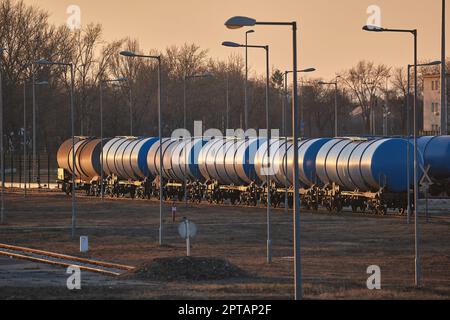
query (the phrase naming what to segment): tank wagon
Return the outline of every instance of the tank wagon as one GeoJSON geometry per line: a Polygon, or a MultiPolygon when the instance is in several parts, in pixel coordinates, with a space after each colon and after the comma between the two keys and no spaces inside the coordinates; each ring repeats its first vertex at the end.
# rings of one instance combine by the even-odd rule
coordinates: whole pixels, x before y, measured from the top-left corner
{"type": "MultiPolygon", "coordinates": [[[[181,139],[145,137],[119,137],[103,140],[103,147],[100,139],[77,137],[75,147],[75,169],[77,189],[83,189],[90,195],[101,195],[100,182],[104,182],[106,195],[113,197],[127,196],[143,198],[159,198],[182,201],[187,193],[187,201],[250,205],[267,204],[269,197],[273,206],[293,206],[293,166],[294,152],[298,152],[300,169],[299,178],[302,205],[313,210],[323,207],[330,211],[339,212],[346,206],[355,211],[368,211],[378,214],[384,214],[390,209],[404,213],[406,206],[406,194],[413,186],[413,171],[412,160],[408,169],[406,153],[409,147],[410,160],[413,159],[413,144],[409,138],[324,138],[299,140],[298,151],[293,150],[292,138],[281,138],[268,140],[264,138],[201,138],[181,139]],[[159,185],[163,184],[163,195],[159,194],[159,185]],[[411,178],[409,187],[407,181],[408,170],[411,178]],[[162,171],[160,171],[160,154],[162,154],[162,171]]],[[[428,174],[432,179],[436,189],[450,193],[450,136],[437,137],[422,137],[418,139],[418,159],[420,168],[428,168],[428,174]]],[[[62,143],[57,156],[61,174],[62,189],[69,193],[72,169],[72,139],[62,143]]]]}
{"type": "Polygon", "coordinates": [[[424,170],[427,171],[427,175],[431,178],[433,184],[430,187],[430,193],[432,196],[436,196],[444,194],[450,197],[450,136],[426,136],[418,138],[418,147],[424,158],[424,170]]]}

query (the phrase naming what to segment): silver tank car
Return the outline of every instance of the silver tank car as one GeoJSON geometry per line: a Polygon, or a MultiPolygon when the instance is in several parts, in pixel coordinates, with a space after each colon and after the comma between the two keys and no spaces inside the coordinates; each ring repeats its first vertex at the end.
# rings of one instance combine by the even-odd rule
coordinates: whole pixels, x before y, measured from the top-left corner
{"type": "MultiPolygon", "coordinates": [[[[294,156],[292,139],[280,138],[271,141],[270,154],[272,170],[271,177],[276,184],[282,186],[291,186],[293,183],[293,160],[294,156]]],[[[316,160],[317,154],[323,145],[331,139],[320,138],[300,141],[298,150],[299,158],[299,179],[303,186],[310,187],[319,183],[316,174],[316,160]]],[[[262,144],[255,158],[255,169],[261,180],[266,179],[265,170],[267,166],[267,144],[262,144]]]]}
{"type": "MultiPolygon", "coordinates": [[[[354,140],[350,139],[333,139],[324,145],[318,154],[316,163],[318,177],[326,184],[335,183],[348,190],[359,190],[364,192],[371,191],[377,191],[384,187],[387,191],[394,192],[406,192],[407,171],[406,160],[407,144],[411,143],[405,139],[389,138],[384,139],[364,140],[358,139],[354,140]]],[[[423,158],[421,154],[419,156],[419,165],[423,165],[423,158]]],[[[409,169],[411,177],[413,176],[413,167],[409,169]]],[[[413,149],[411,146],[410,151],[410,156],[413,157],[413,149]]]]}
{"type": "Polygon", "coordinates": [[[159,138],[151,137],[144,137],[137,140],[130,144],[126,151],[127,157],[129,160],[129,171],[133,173],[136,177],[143,179],[144,178],[154,178],[150,172],[148,167],[147,160],[148,153],[150,149],[153,145],[159,141],[159,138]]]}
{"type": "Polygon", "coordinates": [[[125,152],[129,146],[136,142],[138,138],[130,137],[118,137],[112,139],[104,145],[103,152],[103,163],[104,171],[106,175],[115,175],[120,178],[125,179],[135,179],[136,175],[132,171],[130,167],[129,156],[125,152]]]}
{"type": "Polygon", "coordinates": [[[203,176],[201,175],[199,170],[198,161],[199,155],[205,143],[205,140],[201,138],[194,138],[190,139],[185,139],[180,141],[176,144],[172,150],[171,161],[171,171],[173,175],[178,181],[182,181],[186,179],[203,180],[203,176]]]}
{"type": "MultiPolygon", "coordinates": [[[[101,139],[85,138],[77,138],[75,140],[75,177],[84,181],[89,181],[101,175],[101,166],[100,162],[101,146],[101,139]]],[[[58,166],[69,172],[72,172],[72,159],[73,155],[72,151],[72,139],[69,139],[62,144],[57,153],[57,158],[58,166]]],[[[107,143],[106,138],[103,143],[107,143]]]]}
{"type": "Polygon", "coordinates": [[[173,171],[172,164],[172,159],[173,149],[183,140],[179,139],[163,138],[162,143],[158,141],[153,144],[149,150],[147,157],[147,163],[150,173],[155,177],[161,175],[159,171],[160,167],[160,150],[162,150],[163,163],[162,164],[162,177],[165,179],[173,179],[177,180],[177,177],[173,171]]]}
{"type": "Polygon", "coordinates": [[[253,181],[257,181],[258,177],[256,173],[254,164],[255,156],[259,148],[267,139],[249,138],[251,139],[217,138],[206,143],[202,149],[199,156],[199,168],[200,172],[205,179],[215,180],[222,184],[238,185],[251,183],[253,181]]]}

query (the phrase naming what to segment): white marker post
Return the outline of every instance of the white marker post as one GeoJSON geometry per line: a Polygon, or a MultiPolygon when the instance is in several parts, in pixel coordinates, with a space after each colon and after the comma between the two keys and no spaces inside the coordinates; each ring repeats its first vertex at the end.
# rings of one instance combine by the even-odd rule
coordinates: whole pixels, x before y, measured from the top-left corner
{"type": "Polygon", "coordinates": [[[193,223],[188,220],[188,219],[184,218],[182,223],[179,225],[178,230],[179,234],[182,238],[186,240],[187,253],[187,257],[191,257],[191,238],[195,237],[197,233],[197,226],[193,223]]]}
{"type": "Polygon", "coordinates": [[[89,250],[88,237],[86,236],[80,236],[80,252],[83,253],[87,253],[89,250]]]}

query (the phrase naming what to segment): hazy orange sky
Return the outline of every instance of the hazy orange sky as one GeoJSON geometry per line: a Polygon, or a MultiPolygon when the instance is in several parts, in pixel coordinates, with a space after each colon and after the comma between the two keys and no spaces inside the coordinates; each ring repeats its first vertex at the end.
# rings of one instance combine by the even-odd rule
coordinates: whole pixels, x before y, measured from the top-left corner
{"type": "MultiPolygon", "coordinates": [[[[104,35],[107,40],[129,37],[138,39],[143,49],[157,48],[162,49],[174,44],[179,45],[193,42],[208,50],[211,57],[225,58],[233,51],[243,50],[222,47],[221,42],[225,40],[243,42],[245,29],[229,30],[224,27],[224,22],[230,17],[236,15],[246,15],[261,21],[289,21],[296,20],[299,24],[299,38],[300,42],[299,61],[300,67],[317,67],[316,77],[330,78],[337,72],[352,66],[362,59],[366,59],[394,66],[402,66],[412,62],[412,36],[405,34],[380,34],[363,32],[361,28],[368,20],[367,8],[371,5],[378,5],[381,9],[382,27],[418,28],[419,32],[419,59],[440,59],[440,47],[441,0],[270,0],[163,0],[159,1],[151,0],[24,0],[29,4],[34,4],[50,12],[52,22],[59,24],[65,23],[68,16],[65,9],[72,4],[80,5],[83,25],[93,22],[100,22],[104,27],[104,35]]],[[[271,65],[282,70],[291,69],[291,34],[289,28],[257,26],[254,34],[249,37],[252,44],[267,44],[271,46],[272,58],[271,65]]],[[[250,65],[255,72],[262,73],[264,69],[264,54],[258,50],[250,53],[250,65]]],[[[450,28],[446,31],[450,36],[450,28]]]]}

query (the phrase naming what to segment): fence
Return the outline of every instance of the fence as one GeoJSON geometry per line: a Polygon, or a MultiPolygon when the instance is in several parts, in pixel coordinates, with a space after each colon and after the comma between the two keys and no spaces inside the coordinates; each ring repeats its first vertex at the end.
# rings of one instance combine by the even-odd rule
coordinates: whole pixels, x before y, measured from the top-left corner
{"type": "Polygon", "coordinates": [[[33,155],[29,151],[24,159],[23,151],[9,151],[4,153],[4,166],[5,188],[24,188],[26,182],[27,188],[53,188],[55,185],[57,177],[57,168],[58,168],[55,155],[44,151],[36,152],[36,158],[33,166],[33,155]]]}

